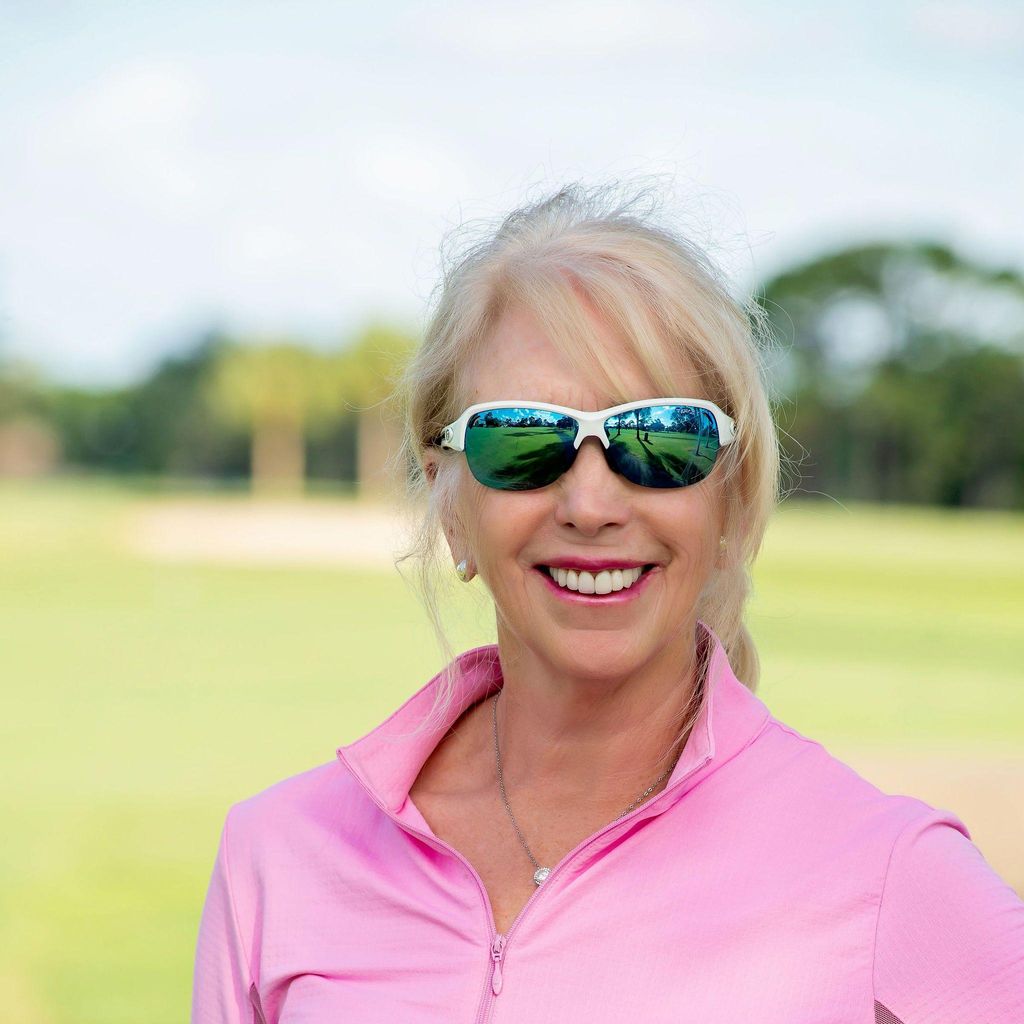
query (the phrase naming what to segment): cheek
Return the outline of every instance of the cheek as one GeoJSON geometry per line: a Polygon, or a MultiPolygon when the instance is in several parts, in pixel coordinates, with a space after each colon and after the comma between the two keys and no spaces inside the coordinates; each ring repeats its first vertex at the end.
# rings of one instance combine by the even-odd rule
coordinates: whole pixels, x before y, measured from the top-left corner
{"type": "Polygon", "coordinates": [[[466,525],[467,535],[484,543],[490,534],[494,532],[491,525],[502,514],[501,499],[507,495],[503,492],[486,487],[473,478],[467,466],[463,464],[460,495],[460,505],[466,525]]]}
{"type": "Polygon", "coordinates": [[[467,501],[468,521],[471,525],[471,545],[479,566],[494,570],[494,585],[499,586],[515,575],[510,573],[510,563],[521,561],[536,535],[543,515],[536,502],[526,494],[494,490],[476,484],[467,501]]]}
{"type": "Polygon", "coordinates": [[[657,531],[666,544],[687,567],[695,569],[698,565],[713,561],[717,553],[720,533],[720,500],[716,490],[702,485],[696,485],[681,492],[665,507],[658,506],[656,514],[647,521],[658,524],[657,531]]]}

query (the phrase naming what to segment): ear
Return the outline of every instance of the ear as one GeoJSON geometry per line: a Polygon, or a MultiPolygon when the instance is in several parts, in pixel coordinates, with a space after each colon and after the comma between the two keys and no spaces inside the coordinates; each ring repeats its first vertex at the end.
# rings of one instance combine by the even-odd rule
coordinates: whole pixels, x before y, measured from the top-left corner
{"type": "Polygon", "coordinates": [[[459,531],[443,515],[441,518],[441,525],[454,563],[456,563],[466,556],[465,549],[465,545],[462,541],[459,531]]]}
{"type": "MultiPolygon", "coordinates": [[[[452,521],[450,516],[445,515],[443,510],[440,510],[439,521],[455,565],[461,560],[469,557],[468,547],[459,524],[452,521]]],[[[428,454],[424,456],[423,467],[424,476],[431,492],[439,485],[438,480],[440,469],[440,462],[436,456],[428,454]]]]}

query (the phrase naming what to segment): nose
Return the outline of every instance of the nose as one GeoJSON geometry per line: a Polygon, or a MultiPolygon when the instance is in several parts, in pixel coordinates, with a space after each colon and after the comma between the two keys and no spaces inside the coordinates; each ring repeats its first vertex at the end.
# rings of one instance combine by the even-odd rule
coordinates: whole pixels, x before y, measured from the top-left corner
{"type": "Polygon", "coordinates": [[[583,440],[579,448],[573,466],[556,481],[556,521],[559,525],[577,529],[585,536],[595,536],[602,528],[625,524],[630,516],[629,499],[624,479],[613,471],[606,461],[603,445],[597,437],[590,437],[583,440]]]}

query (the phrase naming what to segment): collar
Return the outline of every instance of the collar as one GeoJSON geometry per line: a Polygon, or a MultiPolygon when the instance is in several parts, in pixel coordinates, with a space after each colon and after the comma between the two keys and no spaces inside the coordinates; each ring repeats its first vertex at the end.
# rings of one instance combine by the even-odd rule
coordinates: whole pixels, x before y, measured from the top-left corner
{"type": "MultiPolygon", "coordinates": [[[[382,723],[354,742],[337,748],[336,755],[388,815],[399,818],[408,805],[407,796],[421,768],[447,731],[467,708],[504,685],[496,643],[462,652],[454,661],[453,698],[443,718],[425,727],[443,673],[435,676],[382,723]]],[[[707,624],[698,619],[697,626],[711,647],[701,710],[665,788],[622,821],[658,813],[738,754],[764,728],[770,716],[768,707],[735,676],[720,640],[707,624]]]]}

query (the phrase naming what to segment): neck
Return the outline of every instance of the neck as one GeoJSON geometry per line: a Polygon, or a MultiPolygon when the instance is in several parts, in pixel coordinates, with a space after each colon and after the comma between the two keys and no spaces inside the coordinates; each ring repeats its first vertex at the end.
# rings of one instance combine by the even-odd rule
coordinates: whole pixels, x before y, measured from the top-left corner
{"type": "MultiPolygon", "coordinates": [[[[506,787],[539,802],[624,808],[668,769],[686,741],[673,745],[686,714],[692,713],[696,702],[695,687],[701,682],[693,628],[681,630],[680,637],[645,663],[634,667],[626,678],[592,674],[566,673],[565,666],[555,665],[505,633],[499,621],[498,640],[504,684],[497,706],[498,737],[506,787]]],[[[493,710],[488,707],[486,723],[493,761],[493,710]]]]}

